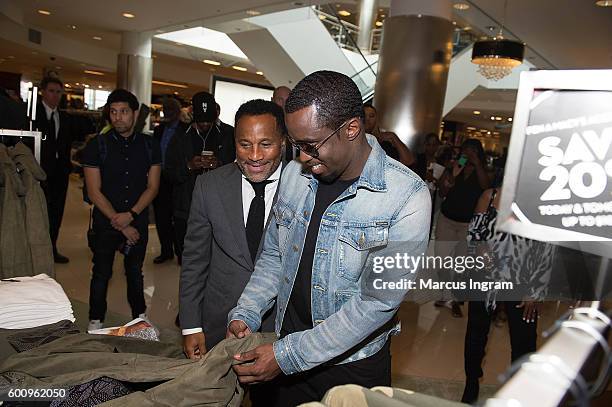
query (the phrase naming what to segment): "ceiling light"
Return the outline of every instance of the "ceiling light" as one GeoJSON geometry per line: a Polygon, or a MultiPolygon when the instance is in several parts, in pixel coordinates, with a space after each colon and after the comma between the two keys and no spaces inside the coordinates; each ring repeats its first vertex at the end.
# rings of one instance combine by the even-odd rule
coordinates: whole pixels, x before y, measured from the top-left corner
{"type": "Polygon", "coordinates": [[[86,88],[89,88],[90,86],[86,84],[84,84],[82,85],[86,88]]]}
{"type": "Polygon", "coordinates": [[[154,80],[153,79],[152,83],[158,85],[168,86],[182,88],[188,88],[188,86],[181,84],[167,82],[154,80]]]}
{"type": "Polygon", "coordinates": [[[202,61],[207,64],[213,65],[217,66],[222,64],[221,63],[217,61],[205,59],[202,61]]]}
{"type": "Polygon", "coordinates": [[[457,25],[457,22],[456,21],[452,21],[452,25],[455,26],[457,25]]]}
{"type": "Polygon", "coordinates": [[[493,122],[495,120],[495,116],[491,116],[490,118],[493,122]]]}
{"type": "Polygon", "coordinates": [[[496,116],[495,119],[497,121],[501,121],[502,119],[502,117],[496,116]]]}
{"type": "Polygon", "coordinates": [[[176,91],[172,93],[175,95],[179,95],[179,93],[180,92],[176,91]]]}
{"type": "Polygon", "coordinates": [[[487,131],[487,135],[488,133],[490,136],[491,132],[492,131],[487,131]]]}
{"type": "Polygon", "coordinates": [[[102,89],[102,85],[98,85],[98,89],[102,89]]]}
{"type": "Polygon", "coordinates": [[[596,5],[602,7],[612,7],[612,0],[600,0],[595,2],[596,5]]]}
{"type": "Polygon", "coordinates": [[[344,10],[340,10],[339,12],[338,10],[338,13],[340,16],[347,17],[351,15],[352,14],[348,11],[344,10]]]}
{"type": "Polygon", "coordinates": [[[131,13],[127,12],[124,12],[122,15],[123,17],[128,18],[135,18],[135,15],[131,13]]]}
{"type": "Polygon", "coordinates": [[[327,17],[323,15],[319,15],[319,19],[321,20],[325,20],[326,18],[327,17]]]}
{"type": "Polygon", "coordinates": [[[386,16],[385,14],[381,14],[380,17],[383,18],[386,16]]]}
{"type": "Polygon", "coordinates": [[[74,84],[77,86],[80,86],[80,83],[78,82],[74,84]]]}
{"type": "Polygon", "coordinates": [[[84,70],[84,73],[100,76],[104,76],[104,73],[98,71],[88,70],[84,70]]]}
{"type": "Polygon", "coordinates": [[[476,110],[474,110],[473,113],[475,115],[479,115],[482,113],[480,111],[476,110]]]}
{"type": "Polygon", "coordinates": [[[472,126],[468,126],[467,129],[470,130],[476,130],[476,128],[472,126]]]}
{"type": "Polygon", "coordinates": [[[498,80],[510,74],[514,68],[522,64],[524,53],[524,45],[517,41],[504,39],[499,34],[498,39],[492,40],[477,41],[473,46],[472,55],[472,63],[479,65],[478,71],[481,75],[490,80],[498,80]]]}
{"type": "Polygon", "coordinates": [[[102,37],[97,36],[93,36],[92,39],[94,40],[101,41],[102,39],[102,37]]]}
{"type": "Polygon", "coordinates": [[[239,66],[234,65],[234,66],[231,67],[234,69],[240,71],[247,71],[247,68],[246,68],[239,66]]]}
{"type": "Polygon", "coordinates": [[[51,15],[51,12],[46,10],[40,9],[38,11],[39,14],[48,16],[51,15]]]}
{"type": "Polygon", "coordinates": [[[258,11],[254,10],[248,10],[247,9],[246,14],[253,16],[256,16],[262,14],[258,11]]]}
{"type": "Polygon", "coordinates": [[[380,21],[376,21],[375,25],[378,27],[384,26],[382,25],[384,24],[380,21]]]}
{"type": "Polygon", "coordinates": [[[77,26],[75,25],[69,25],[68,27],[72,29],[72,30],[76,30],[77,28],[77,26]]]}
{"type": "Polygon", "coordinates": [[[263,75],[263,72],[261,71],[257,71],[256,74],[259,75],[263,75]]]}
{"type": "Polygon", "coordinates": [[[509,121],[507,122],[512,122],[513,121],[513,117],[512,119],[511,117],[507,119],[509,121]]]}
{"type": "Polygon", "coordinates": [[[467,26],[462,29],[465,31],[469,31],[473,28],[471,26],[467,26]]]}
{"type": "Polygon", "coordinates": [[[213,30],[203,27],[194,27],[192,28],[161,34],[154,35],[156,37],[165,40],[202,49],[206,49],[211,51],[229,55],[245,60],[249,59],[236,44],[230,39],[228,35],[222,32],[213,30]]]}
{"type": "Polygon", "coordinates": [[[71,85],[67,83],[63,85],[67,88],[71,88],[71,85]]]}
{"type": "Polygon", "coordinates": [[[461,10],[461,11],[469,9],[470,7],[468,4],[464,3],[455,3],[454,5],[453,3],[453,8],[455,8],[457,10],[461,10]]]}

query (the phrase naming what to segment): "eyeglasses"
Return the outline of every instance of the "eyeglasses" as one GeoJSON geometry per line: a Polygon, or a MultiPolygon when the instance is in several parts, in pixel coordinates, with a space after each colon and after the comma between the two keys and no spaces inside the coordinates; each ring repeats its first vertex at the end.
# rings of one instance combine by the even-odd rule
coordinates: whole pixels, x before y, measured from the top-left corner
{"type": "Polygon", "coordinates": [[[334,135],[344,126],[351,120],[349,119],[341,124],[338,128],[331,133],[321,141],[314,145],[310,143],[306,142],[299,142],[294,140],[290,137],[288,137],[288,141],[295,147],[309,156],[313,158],[319,158],[319,150],[327,140],[328,140],[334,135]]]}

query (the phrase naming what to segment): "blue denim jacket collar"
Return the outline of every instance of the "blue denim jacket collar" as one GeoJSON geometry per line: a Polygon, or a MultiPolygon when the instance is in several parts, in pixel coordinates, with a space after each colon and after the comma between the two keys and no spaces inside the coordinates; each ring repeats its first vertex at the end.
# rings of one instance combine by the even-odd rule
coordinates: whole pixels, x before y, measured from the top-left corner
{"type": "MultiPolygon", "coordinates": [[[[355,194],[358,188],[363,188],[377,192],[384,192],[388,190],[385,181],[385,171],[386,153],[378,143],[375,137],[369,134],[365,134],[366,139],[372,149],[369,155],[358,181],[349,188],[342,196],[346,196],[355,194]]],[[[302,170],[301,175],[311,180],[309,186],[312,190],[316,190],[319,181],[309,172],[302,170]]]]}

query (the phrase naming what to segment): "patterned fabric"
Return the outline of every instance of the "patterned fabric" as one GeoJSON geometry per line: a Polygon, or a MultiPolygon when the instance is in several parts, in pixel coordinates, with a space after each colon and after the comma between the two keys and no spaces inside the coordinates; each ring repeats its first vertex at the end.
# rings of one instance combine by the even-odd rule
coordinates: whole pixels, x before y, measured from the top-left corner
{"type": "Polygon", "coordinates": [[[64,320],[56,323],[35,328],[20,330],[20,332],[7,336],[7,340],[17,352],[23,352],[33,349],[67,335],[81,333],[75,324],[68,320],[64,320]]]}
{"type": "Polygon", "coordinates": [[[123,382],[107,377],[102,377],[86,383],[74,386],[67,389],[66,397],[61,399],[55,399],[51,402],[50,407],[92,407],[111,400],[128,395],[132,392],[123,382]]]}
{"type": "MultiPolygon", "coordinates": [[[[471,242],[488,242],[487,250],[493,258],[488,269],[490,274],[489,281],[506,281],[513,282],[515,287],[529,286],[528,298],[524,300],[543,300],[546,294],[552,271],[552,265],[555,253],[553,245],[547,243],[529,239],[516,235],[496,231],[497,211],[493,204],[497,192],[494,188],[487,209],[484,213],[475,213],[469,225],[467,240],[471,242]]],[[[487,295],[488,309],[492,311],[495,307],[496,290],[490,290],[487,295]]]]}

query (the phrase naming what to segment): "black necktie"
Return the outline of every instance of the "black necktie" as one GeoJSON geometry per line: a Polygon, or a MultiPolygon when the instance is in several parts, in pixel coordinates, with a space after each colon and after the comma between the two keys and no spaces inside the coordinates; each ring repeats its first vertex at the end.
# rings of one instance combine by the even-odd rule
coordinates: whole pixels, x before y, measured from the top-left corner
{"type": "Polygon", "coordinates": [[[50,137],[50,141],[51,140],[55,141],[56,137],[56,125],[54,117],[55,113],[53,110],[49,121],[49,133],[48,137],[50,137]]]}
{"type": "Polygon", "coordinates": [[[255,196],[251,202],[248,215],[246,227],[246,235],[250,253],[254,263],[256,257],[260,242],[263,233],[265,214],[265,202],[264,198],[265,194],[265,186],[274,181],[268,180],[258,182],[254,182],[247,180],[251,185],[255,192],[255,196]]]}

